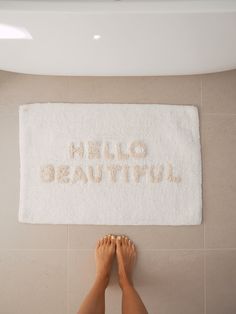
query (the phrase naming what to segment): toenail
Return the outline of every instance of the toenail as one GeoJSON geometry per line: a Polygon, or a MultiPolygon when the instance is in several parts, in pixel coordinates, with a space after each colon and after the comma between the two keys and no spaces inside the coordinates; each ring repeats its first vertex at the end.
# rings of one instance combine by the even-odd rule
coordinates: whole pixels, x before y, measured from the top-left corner
{"type": "Polygon", "coordinates": [[[119,236],[118,235],[117,240],[121,240],[121,237],[119,236]]]}
{"type": "Polygon", "coordinates": [[[111,239],[113,239],[114,241],[115,238],[112,234],[111,239]]]}

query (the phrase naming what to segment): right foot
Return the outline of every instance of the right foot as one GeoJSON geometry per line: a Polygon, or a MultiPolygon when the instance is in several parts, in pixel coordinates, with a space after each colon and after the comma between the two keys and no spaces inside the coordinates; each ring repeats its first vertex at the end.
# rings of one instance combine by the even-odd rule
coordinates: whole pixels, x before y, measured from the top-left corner
{"type": "Polygon", "coordinates": [[[116,253],[118,265],[118,270],[119,282],[120,286],[122,289],[126,286],[128,285],[132,285],[132,273],[136,258],[136,250],[135,246],[132,242],[131,240],[126,237],[117,236],[116,241],[116,253]]]}

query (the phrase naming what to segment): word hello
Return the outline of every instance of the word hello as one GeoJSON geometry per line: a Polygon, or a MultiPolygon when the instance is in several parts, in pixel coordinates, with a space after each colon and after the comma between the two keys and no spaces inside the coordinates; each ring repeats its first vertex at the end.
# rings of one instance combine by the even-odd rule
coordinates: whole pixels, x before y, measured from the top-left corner
{"type": "Polygon", "coordinates": [[[127,150],[124,149],[122,143],[116,143],[112,145],[108,142],[102,143],[89,141],[86,143],[80,142],[79,146],[72,143],[70,144],[69,151],[70,157],[73,159],[78,158],[78,157],[82,159],[87,157],[88,160],[94,159],[115,160],[113,159],[122,160],[126,160],[131,158],[136,159],[144,159],[147,155],[147,146],[144,142],[140,141],[134,141],[127,145],[127,150]]]}
{"type": "Polygon", "coordinates": [[[181,182],[181,177],[174,175],[173,165],[169,163],[166,165],[162,164],[156,165],[141,165],[137,164],[137,160],[142,160],[146,158],[148,153],[148,147],[142,140],[135,140],[126,145],[122,143],[96,142],[91,141],[85,142],[81,142],[77,145],[72,142],[69,146],[69,155],[70,159],[78,159],[97,160],[100,162],[96,165],[91,165],[81,166],[83,165],[72,166],[68,164],[60,165],[47,164],[41,167],[40,171],[41,181],[46,182],[71,183],[74,184],[79,182],[85,184],[89,182],[100,183],[104,180],[114,183],[119,182],[136,182],[134,183],[145,182],[158,183],[166,180],[170,182],[177,183],[181,182]],[[130,161],[134,163],[130,165],[130,161]]]}

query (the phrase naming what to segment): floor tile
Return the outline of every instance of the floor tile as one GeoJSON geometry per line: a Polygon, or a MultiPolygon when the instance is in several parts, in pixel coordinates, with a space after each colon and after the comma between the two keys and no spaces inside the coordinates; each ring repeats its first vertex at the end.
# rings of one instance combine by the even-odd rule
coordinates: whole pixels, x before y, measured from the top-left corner
{"type": "Polygon", "coordinates": [[[19,189],[19,159],[18,128],[18,106],[12,104],[7,110],[8,106],[0,106],[0,141],[1,145],[0,182],[0,189],[1,193],[0,202],[0,249],[23,249],[27,248],[40,249],[47,249],[51,248],[56,249],[65,249],[67,246],[67,225],[42,225],[24,224],[18,222],[19,189]]]}
{"type": "Polygon", "coordinates": [[[229,115],[205,115],[203,121],[204,145],[203,175],[204,185],[204,192],[203,190],[204,200],[203,205],[205,209],[204,214],[206,247],[211,248],[227,248],[236,247],[236,230],[235,226],[236,216],[235,206],[236,200],[236,160],[235,156],[236,152],[236,117],[229,115]]]}
{"type": "Polygon", "coordinates": [[[236,250],[218,250],[216,251],[207,251],[206,256],[206,314],[234,314],[236,310],[236,250]]]}
{"type": "Polygon", "coordinates": [[[55,314],[66,314],[66,251],[28,251],[0,251],[0,276],[1,280],[0,289],[0,312],[4,314],[22,313],[23,314],[42,314],[46,313],[55,314]]]}
{"type": "Polygon", "coordinates": [[[0,71],[0,91],[1,95],[0,100],[0,105],[11,105],[15,104],[17,105],[26,103],[43,102],[64,102],[68,101],[68,83],[69,77],[61,76],[50,76],[32,75],[0,71]]]}
{"type": "MultiPolygon", "coordinates": [[[[149,314],[181,314],[185,313],[192,314],[204,314],[204,302],[203,255],[203,251],[139,251],[139,256],[134,275],[136,288],[147,308],[149,314]]],[[[89,251],[70,250],[69,255],[69,280],[68,284],[69,290],[68,301],[69,299],[69,314],[76,313],[85,295],[92,283],[95,274],[94,261],[94,251],[89,251]]],[[[116,314],[121,313],[121,304],[120,306],[121,294],[117,283],[116,270],[115,264],[113,271],[110,285],[107,290],[106,299],[106,305],[107,313],[112,313],[116,314]]]]}
{"type": "Polygon", "coordinates": [[[200,105],[201,99],[200,95],[201,83],[201,76],[149,77],[74,77],[29,75],[0,71],[0,94],[1,92],[0,104],[18,104],[34,102],[93,102],[100,103],[104,102],[125,103],[149,103],[188,104],[200,105]]]}
{"type": "Polygon", "coordinates": [[[187,76],[175,77],[96,77],[91,78],[89,77],[71,77],[69,81],[69,85],[70,101],[77,102],[93,102],[100,103],[104,102],[125,103],[157,103],[180,104],[191,104],[200,105],[200,92],[201,84],[200,77],[187,76]]]}
{"type": "Polygon", "coordinates": [[[114,235],[124,234],[130,237],[140,249],[170,249],[203,248],[204,241],[203,236],[203,225],[191,226],[115,226],[85,226],[69,225],[69,247],[72,249],[93,249],[98,239],[107,234],[116,234],[114,235]]]}
{"type": "MultiPolygon", "coordinates": [[[[148,308],[150,314],[234,314],[236,307],[236,275],[235,271],[236,251],[224,248],[236,248],[236,213],[235,209],[236,197],[236,161],[235,157],[236,111],[236,70],[227,72],[198,76],[163,77],[62,77],[25,75],[0,71],[0,141],[1,145],[0,182],[0,302],[0,313],[7,314],[18,313],[31,314],[75,314],[93,280],[95,271],[93,249],[98,238],[108,233],[126,234],[134,240],[138,247],[139,257],[135,273],[135,281],[137,289],[148,308]],[[200,121],[203,144],[202,150],[203,160],[203,180],[205,243],[207,248],[214,248],[206,253],[206,293],[207,313],[204,313],[203,247],[204,243],[203,225],[174,227],[160,226],[69,226],[68,279],[66,284],[66,254],[64,250],[67,246],[67,226],[21,224],[17,222],[19,194],[18,104],[34,102],[91,102],[196,104],[204,118],[200,121]],[[66,293],[68,283],[69,313],[66,312],[66,293]],[[201,78],[203,90],[202,94],[203,105],[201,109],[201,78]]],[[[107,313],[120,314],[121,293],[117,284],[116,265],[113,270],[110,286],[107,291],[107,313]]]]}
{"type": "Polygon", "coordinates": [[[204,113],[231,113],[236,114],[236,70],[231,70],[233,71],[228,71],[220,73],[216,73],[203,76],[202,85],[203,109],[204,113]]]}

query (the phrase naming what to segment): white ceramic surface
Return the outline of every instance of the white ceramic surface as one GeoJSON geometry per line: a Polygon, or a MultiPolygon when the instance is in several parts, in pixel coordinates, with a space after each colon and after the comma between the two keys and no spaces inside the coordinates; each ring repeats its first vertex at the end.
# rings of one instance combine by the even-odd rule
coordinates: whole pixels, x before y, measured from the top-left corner
{"type": "Polygon", "coordinates": [[[127,75],[131,76],[142,75],[174,75],[206,73],[232,69],[236,67],[236,1],[229,0],[167,1],[113,1],[109,0],[105,1],[94,0],[84,1],[20,1],[0,1],[0,35],[1,33],[1,24],[22,28],[30,33],[33,39],[0,39],[0,69],[4,70],[35,74],[66,75],[120,76],[127,75]]]}

